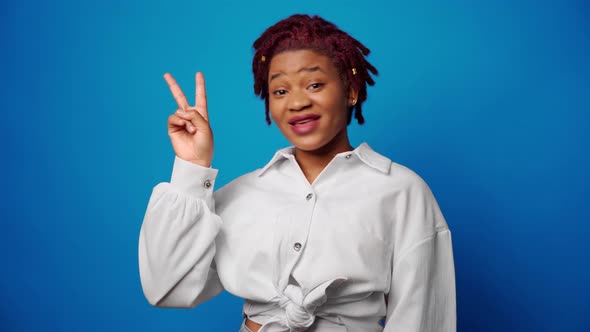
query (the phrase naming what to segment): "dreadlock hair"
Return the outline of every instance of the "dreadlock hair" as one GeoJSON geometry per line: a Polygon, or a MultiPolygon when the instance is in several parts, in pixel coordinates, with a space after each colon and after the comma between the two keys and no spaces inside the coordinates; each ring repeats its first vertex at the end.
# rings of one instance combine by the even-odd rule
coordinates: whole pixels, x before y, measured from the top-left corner
{"type": "Polygon", "coordinates": [[[296,14],[278,22],[264,31],[260,37],[252,44],[255,52],[252,63],[254,78],[254,93],[265,100],[266,116],[266,121],[270,126],[268,79],[270,61],[273,56],[285,51],[305,49],[312,50],[330,57],[338,71],[347,90],[351,88],[358,92],[357,103],[348,107],[348,124],[350,124],[353,111],[359,124],[363,124],[362,105],[367,97],[367,84],[374,85],[374,81],[370,74],[378,75],[377,69],[364,58],[369,55],[370,50],[357,40],[331,23],[318,16],[296,14]]]}

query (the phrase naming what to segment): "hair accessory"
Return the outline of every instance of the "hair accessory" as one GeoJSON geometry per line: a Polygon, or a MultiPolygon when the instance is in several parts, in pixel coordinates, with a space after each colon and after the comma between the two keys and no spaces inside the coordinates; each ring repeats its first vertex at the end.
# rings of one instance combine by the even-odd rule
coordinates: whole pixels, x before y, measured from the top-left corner
{"type": "Polygon", "coordinates": [[[355,74],[356,76],[357,72],[356,68],[352,68],[352,72],[354,76],[355,74]]]}
{"type": "Polygon", "coordinates": [[[260,60],[261,62],[265,62],[266,61],[266,57],[263,55],[262,55],[260,60]]]}

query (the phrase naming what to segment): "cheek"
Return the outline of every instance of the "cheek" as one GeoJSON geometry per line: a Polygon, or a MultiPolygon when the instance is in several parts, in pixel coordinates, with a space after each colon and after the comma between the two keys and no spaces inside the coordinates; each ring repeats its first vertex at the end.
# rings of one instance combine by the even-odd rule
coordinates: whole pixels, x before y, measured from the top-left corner
{"type": "Polygon", "coordinates": [[[269,104],[269,114],[271,118],[272,121],[279,126],[281,123],[281,113],[275,110],[277,109],[276,105],[273,106],[273,104],[271,101],[269,104]]]}
{"type": "Polygon", "coordinates": [[[346,123],[347,122],[347,118],[348,108],[347,100],[343,98],[337,98],[339,99],[332,100],[329,106],[329,107],[332,111],[332,116],[336,122],[340,123],[342,122],[346,123]]]}

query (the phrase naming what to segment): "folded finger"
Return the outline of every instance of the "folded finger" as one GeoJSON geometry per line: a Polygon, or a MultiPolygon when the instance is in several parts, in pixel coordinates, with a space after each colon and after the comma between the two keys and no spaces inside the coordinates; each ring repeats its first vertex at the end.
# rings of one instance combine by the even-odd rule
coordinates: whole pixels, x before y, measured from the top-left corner
{"type": "Polygon", "coordinates": [[[176,129],[175,131],[179,130],[183,130],[180,128],[186,128],[186,130],[190,133],[194,133],[196,128],[195,128],[190,120],[185,120],[178,116],[174,114],[169,118],[168,124],[169,128],[171,128],[175,127],[176,129]]]}
{"type": "Polygon", "coordinates": [[[191,122],[198,130],[205,130],[209,128],[209,124],[208,123],[197,110],[193,108],[190,108],[186,110],[179,110],[175,113],[180,117],[191,122]]]}

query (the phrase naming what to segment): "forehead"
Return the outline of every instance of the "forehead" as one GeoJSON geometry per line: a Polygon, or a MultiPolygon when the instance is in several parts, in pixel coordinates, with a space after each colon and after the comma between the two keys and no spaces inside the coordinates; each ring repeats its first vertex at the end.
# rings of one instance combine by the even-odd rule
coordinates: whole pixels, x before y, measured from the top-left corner
{"type": "Polygon", "coordinates": [[[272,57],[269,67],[269,75],[271,76],[278,73],[288,74],[303,73],[302,69],[308,68],[319,67],[320,70],[329,75],[333,74],[337,74],[337,70],[333,63],[332,59],[328,56],[316,51],[303,49],[303,50],[284,51],[272,57]]]}

